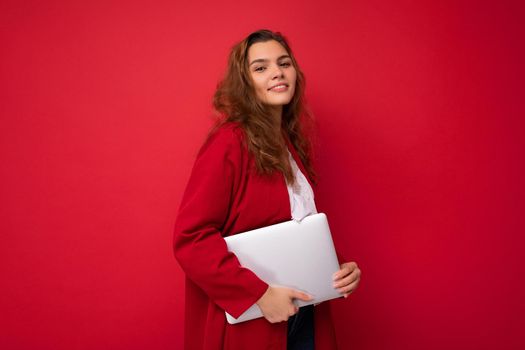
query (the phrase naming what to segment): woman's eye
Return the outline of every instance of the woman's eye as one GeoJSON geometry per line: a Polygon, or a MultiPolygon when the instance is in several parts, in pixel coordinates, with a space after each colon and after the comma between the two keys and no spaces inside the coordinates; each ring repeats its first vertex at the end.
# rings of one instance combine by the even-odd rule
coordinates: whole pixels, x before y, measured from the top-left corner
{"type": "MultiPolygon", "coordinates": [[[[254,69],[254,71],[259,72],[261,72],[265,70],[267,68],[263,66],[262,67],[258,67],[254,69]]],[[[283,62],[285,63],[281,63],[280,66],[287,67],[291,66],[291,63],[289,62],[283,62]]]]}

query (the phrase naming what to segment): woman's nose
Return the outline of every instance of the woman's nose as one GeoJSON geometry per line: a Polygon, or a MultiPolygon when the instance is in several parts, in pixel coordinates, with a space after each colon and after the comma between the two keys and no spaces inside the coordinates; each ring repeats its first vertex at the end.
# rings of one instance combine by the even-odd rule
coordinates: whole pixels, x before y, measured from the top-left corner
{"type": "Polygon", "coordinates": [[[281,77],[282,77],[284,73],[283,72],[282,68],[278,65],[274,68],[274,71],[272,73],[272,78],[281,77]]]}

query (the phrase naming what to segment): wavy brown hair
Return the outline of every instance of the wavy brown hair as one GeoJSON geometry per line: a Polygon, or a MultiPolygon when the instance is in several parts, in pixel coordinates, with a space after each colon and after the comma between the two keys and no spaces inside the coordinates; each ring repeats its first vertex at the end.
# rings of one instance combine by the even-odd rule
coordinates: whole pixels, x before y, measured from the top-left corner
{"type": "Polygon", "coordinates": [[[315,183],[317,178],[311,162],[311,144],[305,134],[310,132],[313,125],[312,115],[304,103],[305,78],[299,66],[285,37],[279,32],[262,29],[249,34],[246,38],[232,47],[229,57],[227,70],[224,77],[218,84],[213,99],[213,107],[223,116],[214,129],[227,122],[236,122],[240,124],[246,135],[248,149],[254,156],[258,171],[263,174],[269,174],[276,170],[281,171],[289,184],[294,182],[294,177],[289,160],[285,141],[280,132],[285,133],[297,151],[310,179],[315,183]],[[275,40],[283,46],[291,58],[297,76],[294,96],[288,104],[283,106],[280,131],[275,127],[269,106],[258,100],[248,67],[248,50],[253,43],[270,41],[275,40]]]}

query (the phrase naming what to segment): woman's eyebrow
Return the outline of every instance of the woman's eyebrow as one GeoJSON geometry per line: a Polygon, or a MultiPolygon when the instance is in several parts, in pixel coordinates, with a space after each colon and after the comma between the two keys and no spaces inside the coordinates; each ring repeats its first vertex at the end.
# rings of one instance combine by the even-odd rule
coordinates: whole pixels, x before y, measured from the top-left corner
{"type": "MultiPolygon", "coordinates": [[[[264,59],[260,58],[262,59],[256,59],[252,61],[249,65],[250,66],[255,63],[260,62],[266,62],[270,60],[268,59],[264,59]]],[[[286,54],[282,55],[277,58],[277,61],[281,60],[285,58],[290,58],[290,56],[286,54]]]]}

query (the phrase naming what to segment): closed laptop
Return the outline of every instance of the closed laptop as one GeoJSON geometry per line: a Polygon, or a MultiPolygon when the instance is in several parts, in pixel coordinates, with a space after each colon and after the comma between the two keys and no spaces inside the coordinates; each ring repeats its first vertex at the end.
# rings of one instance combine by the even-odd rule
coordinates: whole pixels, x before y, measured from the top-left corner
{"type": "MultiPolygon", "coordinates": [[[[310,294],[314,299],[307,302],[299,300],[293,301],[299,307],[341,297],[340,293],[334,288],[332,275],[340,269],[326,216],[323,212],[308,216],[299,222],[293,220],[225,237],[228,249],[236,255],[242,266],[251,270],[260,278],[268,284],[292,288],[310,294]]],[[[231,324],[242,322],[261,317],[262,313],[258,306],[255,304],[237,319],[226,313],[227,321],[231,324]]]]}

